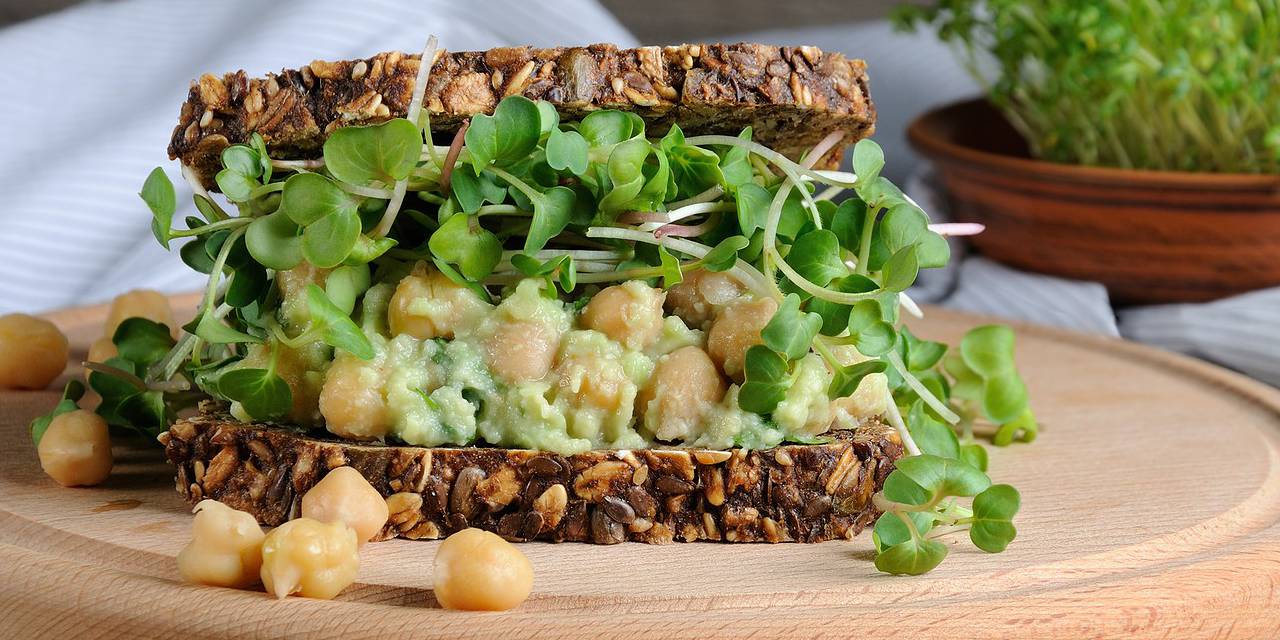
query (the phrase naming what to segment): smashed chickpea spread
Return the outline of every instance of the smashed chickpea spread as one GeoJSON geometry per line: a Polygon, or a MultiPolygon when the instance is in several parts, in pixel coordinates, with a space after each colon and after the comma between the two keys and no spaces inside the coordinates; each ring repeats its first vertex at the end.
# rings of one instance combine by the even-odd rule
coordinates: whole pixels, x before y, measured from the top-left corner
{"type": "MultiPolygon", "coordinates": [[[[812,354],[800,362],[785,398],[768,418],[738,407],[743,353],[756,343],[776,306],[752,298],[722,273],[696,272],[667,292],[639,280],[608,286],[584,301],[567,302],[548,295],[541,279],[516,281],[493,304],[434,270],[420,267],[394,284],[377,284],[365,293],[361,324],[375,351],[367,361],[339,349],[331,361],[315,345],[294,349],[281,346],[276,365],[293,392],[292,422],[324,427],[344,439],[384,441],[390,439],[419,446],[484,444],[570,453],[606,448],[632,449],[671,444],[716,449],[769,447],[784,441],[813,441],[834,426],[849,427],[884,410],[887,383],[883,374],[868,375],[854,395],[832,403],[825,392],[832,375],[820,358],[812,354]]],[[[244,360],[251,365],[271,359],[262,346],[244,360]]],[[[300,277],[322,282],[325,273],[313,271],[300,277]]]]}

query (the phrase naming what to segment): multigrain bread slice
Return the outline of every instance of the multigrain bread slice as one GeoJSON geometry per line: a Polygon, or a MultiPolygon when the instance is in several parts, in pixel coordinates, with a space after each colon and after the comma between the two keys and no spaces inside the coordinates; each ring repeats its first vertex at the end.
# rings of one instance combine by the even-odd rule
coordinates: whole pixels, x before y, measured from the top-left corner
{"type": "Polygon", "coordinates": [[[386,498],[391,516],[380,538],[436,539],[470,526],[493,531],[511,540],[575,541],[608,544],[631,541],[661,544],[676,541],[774,542],[813,542],[854,537],[878,515],[871,499],[904,451],[895,430],[874,421],[853,430],[834,430],[825,444],[787,444],[770,449],[721,451],[680,449],[594,451],[566,456],[547,452],[482,447],[434,448],[364,444],[317,438],[274,426],[239,423],[208,404],[200,415],[180,420],[161,436],[169,460],[177,467],[176,489],[192,504],[208,497],[253,514],[263,524],[275,526],[300,515],[301,497],[333,467],[353,466],[386,498]]]}
{"type": "MultiPolygon", "coordinates": [[[[600,108],[635,111],[647,121],[650,134],[662,134],[675,121],[689,134],[718,133],[736,135],[746,126],[753,126],[755,140],[795,159],[835,129],[849,134],[823,157],[818,166],[830,167],[839,162],[846,146],[874,133],[875,111],[869,95],[865,62],[810,47],[785,47],[740,43],[618,49],[609,43],[569,48],[508,47],[479,52],[437,52],[424,100],[434,132],[447,136],[472,114],[491,112],[503,96],[518,94],[551,102],[568,121],[600,108]]],[[[243,70],[218,77],[208,73],[193,82],[168,148],[170,156],[192,168],[206,187],[212,190],[222,148],[246,141],[254,131],[262,135],[274,157],[293,159],[317,157],[327,135],[337,127],[375,123],[406,114],[413,92],[420,56],[388,51],[365,59],[333,62],[315,61],[298,69],[251,79],[243,70]]]]}

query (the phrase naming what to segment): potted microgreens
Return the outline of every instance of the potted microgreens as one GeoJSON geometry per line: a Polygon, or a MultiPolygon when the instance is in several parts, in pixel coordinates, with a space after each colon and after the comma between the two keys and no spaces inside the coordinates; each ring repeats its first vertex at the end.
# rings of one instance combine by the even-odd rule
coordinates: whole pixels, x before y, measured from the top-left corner
{"type": "Polygon", "coordinates": [[[986,100],[966,102],[930,112],[911,125],[909,136],[914,146],[937,163],[957,219],[987,223],[987,232],[973,239],[979,251],[1017,267],[1066,277],[1104,282],[1117,302],[1145,303],[1207,300],[1280,283],[1280,100],[1280,4],[1272,0],[1120,0],[1104,3],[944,0],[930,4],[898,7],[895,20],[907,30],[932,26],[985,88],[986,100]]]}

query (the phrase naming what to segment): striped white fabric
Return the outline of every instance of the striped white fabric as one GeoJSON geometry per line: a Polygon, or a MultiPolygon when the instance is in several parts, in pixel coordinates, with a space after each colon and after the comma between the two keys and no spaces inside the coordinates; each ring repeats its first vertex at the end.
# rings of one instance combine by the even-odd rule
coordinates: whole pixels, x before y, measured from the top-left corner
{"type": "MultiPolygon", "coordinates": [[[[150,237],[150,215],[136,194],[150,169],[164,165],[177,184],[183,182],[164,151],[190,81],[203,73],[244,69],[255,75],[320,59],[344,59],[387,50],[420,51],[430,32],[451,50],[473,50],[513,44],[544,46],[612,42],[626,47],[636,44],[627,30],[592,0],[523,1],[377,0],[218,0],[129,0],[114,2],[94,2],[0,30],[0,59],[5,61],[7,75],[0,102],[0,312],[37,311],[103,300],[131,288],[146,287],[175,292],[198,289],[202,279],[150,237]]],[[[179,184],[179,201],[193,214],[189,190],[179,184]]]]}

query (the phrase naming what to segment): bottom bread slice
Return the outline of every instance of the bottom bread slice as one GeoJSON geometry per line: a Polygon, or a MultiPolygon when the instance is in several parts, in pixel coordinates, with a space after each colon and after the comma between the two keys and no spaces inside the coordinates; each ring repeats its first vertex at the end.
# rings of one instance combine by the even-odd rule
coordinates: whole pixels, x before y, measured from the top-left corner
{"type": "Polygon", "coordinates": [[[470,526],[495,532],[510,540],[572,541],[611,544],[630,540],[649,543],[704,540],[734,542],[813,542],[854,537],[878,515],[871,499],[904,451],[896,431],[878,422],[830,433],[830,442],[818,444],[788,444],[769,449],[721,451],[686,449],[605,450],[566,455],[537,451],[481,447],[437,448],[367,444],[318,438],[276,426],[240,423],[225,415],[208,412],[178,421],[160,438],[177,470],[176,488],[191,503],[210,497],[253,515],[270,527],[300,516],[301,497],[330,469],[349,465],[361,473],[387,500],[391,517],[379,538],[436,539],[470,526]]]}

